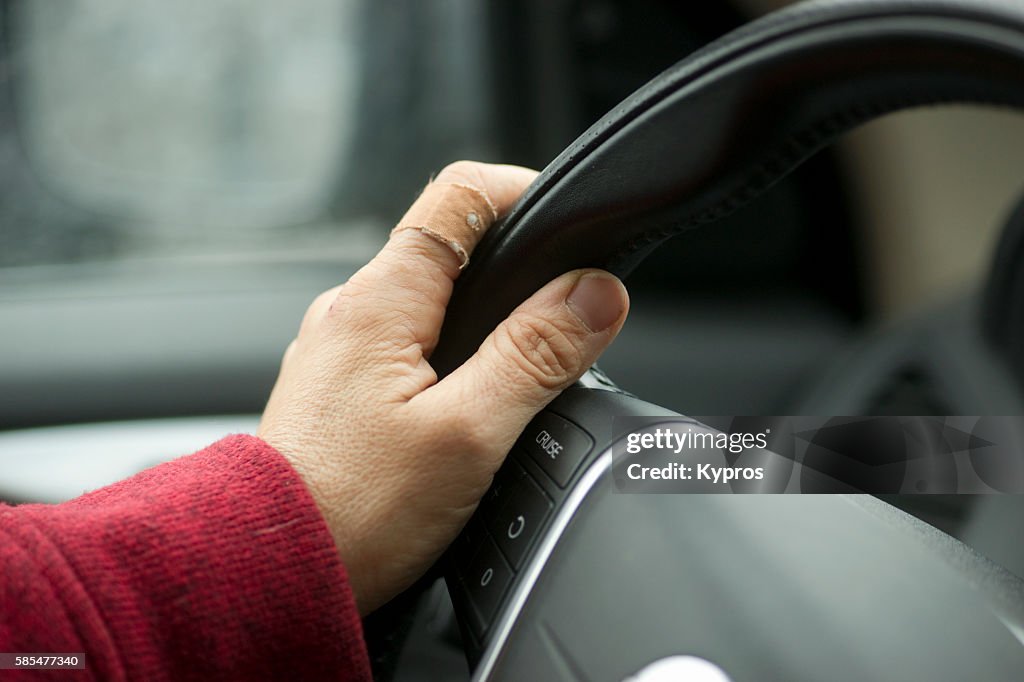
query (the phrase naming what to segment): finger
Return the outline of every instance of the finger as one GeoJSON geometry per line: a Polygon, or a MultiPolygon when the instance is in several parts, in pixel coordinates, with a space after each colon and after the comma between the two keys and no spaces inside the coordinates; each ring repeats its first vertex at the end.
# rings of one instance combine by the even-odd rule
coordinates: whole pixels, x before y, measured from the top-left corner
{"type": "Polygon", "coordinates": [[[578,379],[612,341],[621,328],[628,310],[628,296],[622,283],[611,274],[595,269],[568,273],[550,283],[521,305],[487,338],[473,357],[442,381],[411,400],[429,411],[441,406],[495,456],[502,457],[531,418],[561,391],[578,379]]]}
{"type": "Polygon", "coordinates": [[[447,166],[427,187],[398,224],[386,245],[373,261],[353,278],[359,291],[367,293],[370,299],[388,301],[376,311],[367,306],[367,315],[382,313],[402,318],[413,335],[412,341],[420,343],[427,357],[435,346],[454,281],[486,229],[509,210],[514,202],[536,176],[536,171],[520,167],[461,161],[447,166]]]}
{"type": "MultiPolygon", "coordinates": [[[[428,185],[396,226],[392,235],[402,235],[403,239],[393,240],[381,254],[389,257],[397,251],[400,255],[409,244],[420,244],[426,247],[427,263],[451,276],[453,263],[460,269],[464,267],[476,244],[490,225],[506,212],[537,175],[536,171],[517,166],[488,164],[468,161],[459,161],[446,166],[428,185]],[[411,241],[404,238],[409,236],[417,238],[411,241]]],[[[421,255],[418,250],[411,255],[421,255]]]]}

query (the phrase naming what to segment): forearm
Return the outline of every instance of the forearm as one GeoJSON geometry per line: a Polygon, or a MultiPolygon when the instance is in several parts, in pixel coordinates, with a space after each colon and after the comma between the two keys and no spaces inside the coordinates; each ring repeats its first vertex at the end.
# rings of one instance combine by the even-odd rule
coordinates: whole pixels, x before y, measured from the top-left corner
{"type": "Polygon", "coordinates": [[[60,505],[0,508],[0,646],[0,651],[50,652],[83,651],[91,674],[100,679],[217,678],[221,679],[314,678],[369,679],[369,670],[356,606],[330,534],[303,482],[279,454],[257,438],[234,435],[198,453],[148,470],[134,477],[60,505]]]}

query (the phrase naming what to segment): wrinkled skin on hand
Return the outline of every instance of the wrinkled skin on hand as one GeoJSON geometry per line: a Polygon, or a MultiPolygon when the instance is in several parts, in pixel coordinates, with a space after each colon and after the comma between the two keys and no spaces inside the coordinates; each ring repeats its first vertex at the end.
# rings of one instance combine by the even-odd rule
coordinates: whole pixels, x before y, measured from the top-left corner
{"type": "MultiPolygon", "coordinates": [[[[440,382],[429,364],[461,260],[452,247],[418,229],[396,230],[380,253],[345,283],[320,295],[307,310],[296,338],[286,350],[278,378],[262,418],[258,435],[288,458],[308,486],[327,522],[364,616],[413,583],[436,560],[465,524],[516,438],[530,419],[588,368],[619,331],[627,314],[628,298],[622,284],[610,274],[594,270],[571,271],[548,284],[511,314],[464,365],[440,382]]],[[[499,216],[507,211],[537,173],[520,167],[458,162],[443,169],[434,182],[465,184],[484,192],[499,216]]],[[[430,226],[444,233],[446,225],[430,226]]]]}

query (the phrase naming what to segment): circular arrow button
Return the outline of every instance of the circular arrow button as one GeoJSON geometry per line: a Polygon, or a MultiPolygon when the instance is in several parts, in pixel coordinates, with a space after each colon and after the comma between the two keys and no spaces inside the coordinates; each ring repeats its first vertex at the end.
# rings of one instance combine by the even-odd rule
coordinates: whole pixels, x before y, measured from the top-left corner
{"type": "Polygon", "coordinates": [[[526,523],[525,519],[522,515],[518,515],[510,524],[507,530],[507,538],[514,540],[520,536],[525,528],[526,523]]]}

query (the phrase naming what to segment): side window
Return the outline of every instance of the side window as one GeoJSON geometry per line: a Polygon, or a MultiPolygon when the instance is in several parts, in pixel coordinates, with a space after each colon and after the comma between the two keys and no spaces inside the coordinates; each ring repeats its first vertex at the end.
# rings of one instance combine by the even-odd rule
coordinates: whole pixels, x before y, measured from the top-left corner
{"type": "Polygon", "coordinates": [[[6,4],[0,129],[0,266],[112,261],[152,256],[179,258],[240,251],[293,255],[330,248],[357,258],[370,256],[397,212],[440,164],[458,156],[488,157],[488,97],[483,88],[483,10],[472,0],[438,3],[325,0],[154,3],[129,0],[70,0],[58,3],[12,2],[6,4]]]}

